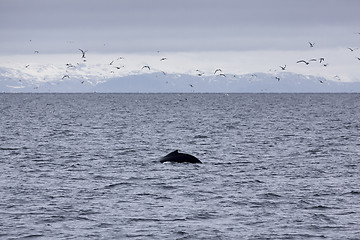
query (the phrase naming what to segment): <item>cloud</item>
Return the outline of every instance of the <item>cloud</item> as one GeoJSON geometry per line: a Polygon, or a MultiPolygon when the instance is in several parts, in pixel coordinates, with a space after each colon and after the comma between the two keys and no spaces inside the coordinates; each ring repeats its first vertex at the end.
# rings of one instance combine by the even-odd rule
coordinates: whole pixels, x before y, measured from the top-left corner
{"type": "MultiPolygon", "coordinates": [[[[200,67],[209,71],[216,66],[222,66],[233,73],[260,71],[266,72],[271,68],[276,68],[280,65],[287,64],[290,72],[301,73],[308,71],[312,74],[325,76],[340,75],[346,80],[358,81],[359,69],[355,54],[346,51],[347,47],[358,47],[360,38],[355,32],[360,32],[359,26],[360,16],[357,12],[360,6],[360,2],[355,0],[341,1],[334,0],[302,1],[274,0],[254,0],[250,1],[240,0],[125,0],[121,1],[111,0],[98,1],[94,0],[63,0],[59,1],[37,0],[28,1],[16,0],[0,0],[0,55],[0,66],[9,67],[23,71],[23,66],[18,63],[36,65],[39,58],[43,58],[39,66],[53,64],[59,69],[72,59],[80,54],[79,48],[88,50],[88,66],[91,66],[104,76],[105,67],[99,68],[97,64],[108,64],[114,56],[125,54],[134,60],[126,66],[131,74],[143,64],[161,64],[152,58],[159,52],[167,55],[169,59],[166,71],[188,73],[200,67]],[[312,58],[325,57],[330,63],[328,70],[313,68],[304,69],[294,63],[300,58],[312,58]],[[308,40],[316,43],[314,50],[309,48],[308,40]],[[39,56],[34,56],[34,51],[39,51],[39,56]]],[[[84,75],[91,75],[97,72],[84,69],[84,75]]],[[[157,66],[161,71],[163,66],[157,66]]],[[[81,61],[77,59],[71,62],[81,61]]]]}
{"type": "Polygon", "coordinates": [[[277,0],[273,1],[257,0],[253,1],[217,0],[210,1],[206,0],[177,0],[173,1],[159,0],[150,1],[140,0],[113,1],[115,0],[99,1],[92,0],[82,1],[48,1],[44,0],[26,1],[1,1],[0,29],[5,37],[1,42],[0,51],[19,52],[21,43],[20,39],[36,39],[50,52],[67,50],[60,42],[72,41],[84,45],[89,44],[98,51],[108,51],[99,47],[105,43],[114,51],[147,51],[162,47],[168,50],[188,51],[193,50],[230,50],[280,48],[297,48],[297,40],[316,39],[326,34],[328,45],[336,46],[340,35],[354,31],[360,20],[356,9],[360,6],[359,1],[309,1],[295,1],[277,0]],[[10,43],[14,39],[17,46],[10,43]],[[323,31],[329,28],[333,31],[323,31]]]}

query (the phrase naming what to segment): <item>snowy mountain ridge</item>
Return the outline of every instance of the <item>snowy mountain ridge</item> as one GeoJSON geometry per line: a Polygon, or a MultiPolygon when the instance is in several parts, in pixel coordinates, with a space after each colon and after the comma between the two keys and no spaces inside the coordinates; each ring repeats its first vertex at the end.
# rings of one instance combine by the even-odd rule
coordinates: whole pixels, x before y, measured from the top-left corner
{"type": "Polygon", "coordinates": [[[330,80],[323,77],[297,74],[289,72],[267,73],[253,73],[239,75],[233,74],[187,74],[158,72],[142,73],[136,72],[123,76],[115,76],[107,75],[94,71],[93,73],[84,75],[80,70],[70,70],[62,69],[62,72],[51,65],[46,68],[37,70],[44,76],[43,79],[34,77],[34,75],[18,70],[6,68],[0,68],[0,92],[102,92],[106,93],[110,92],[119,93],[131,92],[138,93],[185,92],[224,92],[228,93],[257,92],[349,92],[360,92],[360,82],[341,82],[341,79],[334,79],[330,80]],[[54,72],[58,73],[54,78],[54,72]]]}

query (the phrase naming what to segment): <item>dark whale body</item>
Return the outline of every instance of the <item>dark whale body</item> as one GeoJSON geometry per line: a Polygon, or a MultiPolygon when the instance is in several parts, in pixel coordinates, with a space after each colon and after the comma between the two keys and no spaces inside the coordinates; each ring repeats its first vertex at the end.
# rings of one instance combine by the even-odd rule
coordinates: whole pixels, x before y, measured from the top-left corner
{"type": "Polygon", "coordinates": [[[162,163],[166,162],[183,163],[202,163],[200,160],[193,156],[188,154],[180,153],[179,153],[177,149],[169,154],[161,158],[160,161],[162,163]]]}

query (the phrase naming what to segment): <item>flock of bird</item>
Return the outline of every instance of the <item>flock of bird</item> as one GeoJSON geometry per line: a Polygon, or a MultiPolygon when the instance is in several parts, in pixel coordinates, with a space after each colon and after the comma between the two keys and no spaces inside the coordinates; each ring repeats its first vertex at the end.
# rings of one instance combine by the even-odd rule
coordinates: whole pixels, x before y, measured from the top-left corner
{"type": "MultiPolygon", "coordinates": [[[[302,64],[308,65],[312,62],[316,62],[319,61],[319,62],[323,67],[327,67],[329,65],[328,63],[324,63],[325,59],[324,57],[320,57],[319,59],[315,58],[310,58],[312,59],[306,60],[302,59],[297,61],[297,62],[295,63],[300,64],[304,63],[302,64]]],[[[308,43],[310,48],[313,48],[315,45],[315,43],[309,41],[308,43]]],[[[349,47],[348,49],[352,52],[353,52],[359,49],[360,48],[353,48],[349,47]]],[[[280,69],[284,71],[284,69],[285,71],[287,66],[286,64],[283,66],[279,66],[280,69]]],[[[279,76],[275,76],[275,79],[279,81],[280,81],[280,77],[279,76]]],[[[337,79],[338,80],[341,78],[337,75],[333,77],[337,79]]],[[[320,83],[324,83],[323,80],[319,80],[320,83]]],[[[360,61],[360,57],[356,57],[359,61],[360,61]]]]}
{"type": "MultiPolygon", "coordinates": [[[[325,63],[325,58],[323,57],[319,57],[321,58],[312,58],[307,60],[303,59],[298,60],[296,63],[299,64],[303,64],[308,65],[312,62],[319,62],[323,67],[327,67],[329,63],[325,63]]],[[[124,65],[120,66],[114,66],[115,61],[124,60],[124,57],[119,57],[115,60],[113,60],[108,64],[118,70],[125,67],[124,65]]],[[[224,74],[221,68],[218,68],[214,70],[213,74],[216,76],[227,77],[225,73],[224,74]]],[[[85,63],[87,58],[86,54],[89,50],[84,50],[80,48],[78,49],[81,53],[81,58],[85,63]]],[[[76,68],[77,66],[67,62],[66,67],[67,69],[76,68]]],[[[140,70],[146,70],[151,71],[151,67],[148,65],[143,65],[140,70]]],[[[206,73],[197,69],[196,71],[198,76],[202,76],[206,73]]],[[[280,70],[284,71],[288,68],[286,64],[282,66],[279,66],[280,70]]],[[[310,48],[314,48],[315,46],[315,42],[311,42],[309,41],[308,43],[310,48]]],[[[348,50],[352,52],[359,50],[359,48],[355,48],[349,47],[348,50]]],[[[61,79],[66,79],[64,78],[70,79],[70,75],[68,74],[64,74],[61,79]]],[[[274,76],[274,77],[277,81],[281,80],[279,76],[279,75],[274,76]]],[[[166,57],[162,57],[159,61],[164,61],[168,59],[166,57]]],[[[40,54],[38,50],[37,50],[33,52],[36,54],[40,54]]],[[[356,57],[356,59],[360,61],[360,57],[356,57]]],[[[25,66],[25,68],[29,68],[29,64],[25,66]]],[[[81,85],[82,84],[86,81],[80,81],[81,85]]],[[[194,87],[194,85],[190,84],[189,85],[190,87],[194,87]]],[[[163,71],[160,71],[165,75],[167,74],[163,71]]],[[[256,74],[252,74],[253,77],[256,77],[256,74]]],[[[323,83],[323,80],[319,80],[320,83],[323,83]]],[[[335,78],[339,79],[339,78],[336,74],[335,78]]],[[[158,54],[161,51],[157,51],[158,54]]],[[[111,71],[112,74],[115,71],[111,71]]],[[[235,74],[234,77],[236,77],[235,74]]]]}

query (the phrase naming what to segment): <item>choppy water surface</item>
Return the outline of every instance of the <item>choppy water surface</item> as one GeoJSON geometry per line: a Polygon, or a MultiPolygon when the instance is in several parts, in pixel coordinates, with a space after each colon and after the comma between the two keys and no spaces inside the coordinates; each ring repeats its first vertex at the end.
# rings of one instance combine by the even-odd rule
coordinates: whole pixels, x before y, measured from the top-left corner
{"type": "Polygon", "coordinates": [[[1,164],[0,187],[0,239],[359,239],[360,233],[360,94],[102,94],[0,94],[0,160],[1,164]],[[157,159],[176,149],[194,155],[205,163],[200,165],[184,164],[160,164],[157,159]]]}

